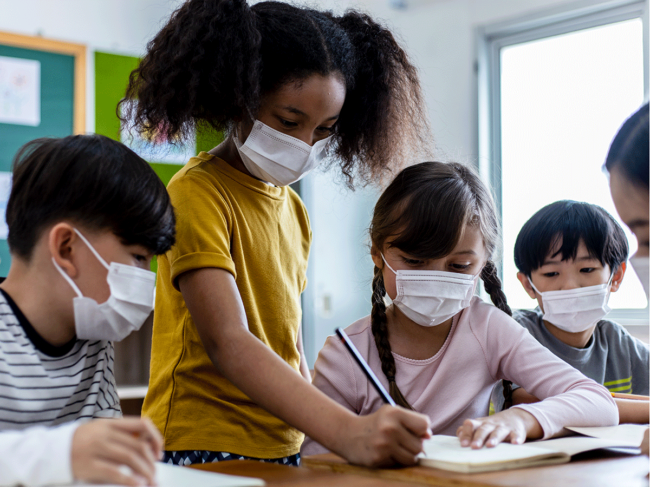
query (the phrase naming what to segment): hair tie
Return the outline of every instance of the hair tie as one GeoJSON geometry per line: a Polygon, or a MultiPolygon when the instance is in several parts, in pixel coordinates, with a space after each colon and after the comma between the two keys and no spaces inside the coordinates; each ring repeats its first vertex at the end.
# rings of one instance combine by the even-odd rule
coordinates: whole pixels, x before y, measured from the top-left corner
{"type": "Polygon", "coordinates": [[[395,382],[395,375],[387,375],[387,378],[390,384],[390,382],[395,382]]]}

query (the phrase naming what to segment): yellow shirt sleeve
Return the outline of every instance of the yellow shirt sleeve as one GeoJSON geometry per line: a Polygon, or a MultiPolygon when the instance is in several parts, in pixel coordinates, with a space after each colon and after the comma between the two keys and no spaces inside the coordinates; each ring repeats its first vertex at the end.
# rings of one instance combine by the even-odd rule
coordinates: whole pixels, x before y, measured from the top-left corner
{"type": "Polygon", "coordinates": [[[232,213],[216,185],[204,178],[194,177],[189,173],[171,182],[168,189],[176,214],[176,243],[168,253],[171,270],[171,278],[174,288],[178,289],[177,277],[188,271],[203,268],[219,268],[229,271],[236,279],[236,269],[231,255],[230,244],[232,229],[232,213]]]}

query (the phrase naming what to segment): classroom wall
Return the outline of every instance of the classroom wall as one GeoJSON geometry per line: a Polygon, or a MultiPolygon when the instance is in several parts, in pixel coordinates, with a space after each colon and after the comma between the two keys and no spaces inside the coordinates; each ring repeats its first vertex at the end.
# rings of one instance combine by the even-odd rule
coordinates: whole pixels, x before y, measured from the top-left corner
{"type": "MultiPolygon", "coordinates": [[[[403,43],[419,68],[439,159],[477,162],[477,151],[475,61],[475,28],[480,25],[527,15],[543,10],[576,4],[593,4],[601,1],[549,0],[405,0],[406,8],[402,10],[391,8],[389,0],[322,0],[309,3],[339,11],[352,6],[359,7],[386,21],[403,43]]],[[[366,231],[377,194],[376,190],[366,189],[351,193],[341,184],[335,173],[319,171],[303,180],[302,193],[310,213],[314,236],[308,288],[304,296],[305,348],[311,365],[325,340],[336,326],[346,326],[369,312],[370,285],[372,276],[372,264],[367,254],[366,231]]],[[[48,37],[87,44],[89,49],[139,56],[144,52],[146,43],[182,0],[0,0],[0,29],[30,35],[41,34],[48,37]]],[[[94,74],[93,56],[89,54],[88,105],[88,131],[94,131],[94,74]]]]}

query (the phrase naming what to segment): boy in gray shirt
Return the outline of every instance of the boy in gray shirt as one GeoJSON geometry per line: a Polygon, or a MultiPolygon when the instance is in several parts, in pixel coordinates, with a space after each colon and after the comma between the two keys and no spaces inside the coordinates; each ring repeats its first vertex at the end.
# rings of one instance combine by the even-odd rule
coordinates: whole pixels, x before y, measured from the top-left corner
{"type": "MultiPolygon", "coordinates": [[[[547,348],[588,377],[605,386],[612,392],[648,395],[649,383],[649,346],[632,336],[619,324],[603,319],[610,309],[607,304],[610,292],[617,291],[625,274],[628,249],[626,237],[617,222],[603,209],[595,205],[566,200],[556,202],[541,209],[522,227],[515,244],[515,262],[519,271],[516,275],[531,298],[536,299],[539,306],[533,310],[518,310],[513,317],[547,348]]],[[[648,402],[617,399],[621,423],[648,423],[648,402]]],[[[512,385],[512,393],[510,398],[509,384],[505,383],[505,403],[519,404],[538,400],[517,385],[512,385]]],[[[504,396],[498,388],[493,395],[495,410],[503,408],[504,396]]]]}

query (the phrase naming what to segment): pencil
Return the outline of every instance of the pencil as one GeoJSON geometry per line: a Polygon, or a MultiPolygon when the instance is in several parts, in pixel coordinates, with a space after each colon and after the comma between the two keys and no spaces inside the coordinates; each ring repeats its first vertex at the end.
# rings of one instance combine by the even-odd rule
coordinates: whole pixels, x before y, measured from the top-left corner
{"type": "Polygon", "coordinates": [[[396,406],[395,402],[382,385],[374,373],[360,354],[345,332],[340,328],[336,328],[335,332],[357,363],[361,368],[370,382],[374,387],[382,398],[384,402],[392,406],[396,406]]]}
{"type": "Polygon", "coordinates": [[[617,393],[612,392],[611,395],[615,398],[624,399],[637,400],[648,401],[650,400],[650,396],[637,395],[633,394],[617,393]]]}

